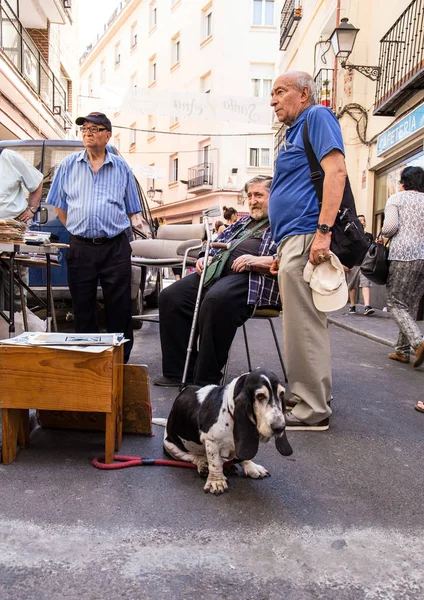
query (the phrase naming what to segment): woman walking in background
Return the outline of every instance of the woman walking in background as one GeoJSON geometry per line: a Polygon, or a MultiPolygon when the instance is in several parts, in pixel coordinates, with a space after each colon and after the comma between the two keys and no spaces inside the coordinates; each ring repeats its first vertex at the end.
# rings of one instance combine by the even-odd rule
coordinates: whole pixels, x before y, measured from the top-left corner
{"type": "Polygon", "coordinates": [[[220,226],[217,232],[219,234],[223,232],[229,225],[231,225],[237,221],[239,217],[238,218],[238,213],[236,209],[232,207],[229,207],[223,206],[223,216],[225,220],[227,223],[220,226]]]}
{"type": "Polygon", "coordinates": [[[387,305],[400,330],[395,352],[388,355],[390,359],[409,364],[411,347],[416,353],[411,366],[418,368],[424,361],[424,337],[416,322],[420,301],[424,294],[424,170],[420,167],[407,167],[401,172],[400,185],[401,191],[390,196],[386,204],[382,235],[391,239],[389,254],[390,265],[387,286],[387,305]]]}

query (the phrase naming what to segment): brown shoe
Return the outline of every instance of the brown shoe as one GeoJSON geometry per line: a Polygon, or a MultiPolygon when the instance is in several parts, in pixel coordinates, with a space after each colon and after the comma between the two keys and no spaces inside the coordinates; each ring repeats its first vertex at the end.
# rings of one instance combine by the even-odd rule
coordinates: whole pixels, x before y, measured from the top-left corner
{"type": "Polygon", "coordinates": [[[399,362],[407,364],[410,362],[410,358],[409,355],[406,355],[398,354],[396,352],[388,354],[388,358],[399,362]]]}
{"type": "Polygon", "coordinates": [[[416,351],[414,361],[413,359],[412,365],[414,368],[418,368],[424,361],[424,341],[423,341],[416,351]]]}

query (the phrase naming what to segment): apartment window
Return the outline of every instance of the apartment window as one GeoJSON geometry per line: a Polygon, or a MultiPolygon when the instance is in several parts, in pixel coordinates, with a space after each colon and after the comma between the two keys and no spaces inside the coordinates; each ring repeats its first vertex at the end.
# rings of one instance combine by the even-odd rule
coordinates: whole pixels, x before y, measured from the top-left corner
{"type": "Polygon", "coordinates": [[[156,2],[151,2],[149,6],[149,28],[152,29],[156,26],[157,26],[157,9],[156,2]]]}
{"type": "Polygon", "coordinates": [[[130,40],[130,44],[132,50],[137,44],[137,23],[134,23],[131,27],[130,40]]]}
{"type": "Polygon", "coordinates": [[[249,148],[249,167],[261,167],[266,168],[271,166],[270,160],[271,152],[269,148],[249,148]]]}
{"type": "Polygon", "coordinates": [[[100,83],[105,83],[106,79],[106,73],[105,60],[103,59],[100,64],[100,83]]]}
{"type": "Polygon", "coordinates": [[[157,70],[156,55],[149,60],[149,85],[155,83],[157,79],[157,70]]]}
{"type": "Polygon", "coordinates": [[[173,183],[178,182],[178,156],[173,154],[170,158],[170,178],[169,176],[170,183],[173,183]]]}
{"type": "Polygon", "coordinates": [[[203,38],[205,39],[212,35],[212,7],[210,7],[210,8],[204,11],[203,24],[204,29],[203,34],[203,38]]]}
{"type": "Polygon", "coordinates": [[[114,137],[114,145],[117,150],[120,151],[120,136],[119,134],[114,137]]]}
{"type": "Polygon", "coordinates": [[[272,79],[263,79],[253,78],[251,81],[251,95],[255,97],[269,98],[271,95],[272,83],[272,79]]]}
{"type": "Polygon", "coordinates": [[[250,63],[250,96],[257,97],[269,98],[271,93],[272,86],[272,82],[275,77],[275,65],[272,63],[250,63]]]}
{"type": "Polygon", "coordinates": [[[201,77],[201,92],[204,93],[210,93],[211,91],[211,73],[208,73],[201,77]]]}
{"type": "Polygon", "coordinates": [[[253,0],[253,24],[263,26],[274,26],[274,0],[253,0]]]}
{"type": "Polygon", "coordinates": [[[199,162],[202,163],[209,163],[210,161],[210,148],[211,148],[209,143],[205,145],[204,142],[199,145],[199,151],[200,149],[199,156],[199,162]]]}
{"type": "Polygon", "coordinates": [[[119,65],[120,63],[121,58],[120,53],[120,43],[117,43],[115,46],[114,61],[115,67],[119,65]]]}
{"type": "Polygon", "coordinates": [[[132,151],[135,149],[136,143],[136,123],[132,123],[130,126],[129,139],[130,151],[132,151]]]}
{"type": "Polygon", "coordinates": [[[180,39],[178,35],[177,37],[173,38],[172,43],[172,59],[171,61],[172,65],[179,63],[180,59],[180,39]]]}

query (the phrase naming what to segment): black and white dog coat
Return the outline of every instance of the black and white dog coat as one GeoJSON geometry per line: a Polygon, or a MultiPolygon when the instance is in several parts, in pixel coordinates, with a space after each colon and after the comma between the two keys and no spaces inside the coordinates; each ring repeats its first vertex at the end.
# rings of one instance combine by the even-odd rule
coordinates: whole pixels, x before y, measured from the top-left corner
{"type": "Polygon", "coordinates": [[[277,450],[283,455],[292,455],[292,449],[286,437],[284,413],[285,411],[284,388],[274,373],[259,368],[235,379],[225,386],[208,385],[204,387],[188,386],[176,398],[168,418],[164,438],[164,450],[175,459],[194,463],[201,475],[207,476],[207,481],[204,487],[205,492],[220,494],[228,489],[227,480],[223,472],[224,462],[234,459],[241,461],[241,467],[245,476],[256,478],[263,478],[269,476],[268,470],[252,461],[258,451],[259,441],[267,442],[274,437],[277,450]]]}

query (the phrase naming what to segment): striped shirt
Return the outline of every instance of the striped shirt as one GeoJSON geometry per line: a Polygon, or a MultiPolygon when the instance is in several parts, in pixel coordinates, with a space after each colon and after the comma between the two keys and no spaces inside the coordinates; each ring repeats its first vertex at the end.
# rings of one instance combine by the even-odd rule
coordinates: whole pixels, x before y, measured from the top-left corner
{"type": "Polygon", "coordinates": [[[59,166],[55,176],[46,201],[50,204],[67,212],[67,220],[66,227],[71,234],[88,238],[101,237],[113,237],[123,232],[130,224],[128,214],[141,212],[141,206],[134,178],[129,166],[121,157],[113,155],[106,150],[106,154],[104,162],[95,175],[85,150],[66,157],[59,166]]]}
{"type": "MultiPolygon", "coordinates": [[[[276,276],[262,274],[251,271],[249,274],[249,283],[248,304],[258,306],[275,306],[280,307],[280,303],[278,281],[276,276]]],[[[272,239],[269,226],[264,230],[258,254],[260,256],[275,256],[277,252],[277,246],[272,239]]],[[[215,241],[225,243],[247,224],[254,220],[249,216],[240,219],[226,229],[217,237],[215,241]]],[[[211,249],[209,254],[214,255],[217,251],[217,249],[211,249]]]]}

